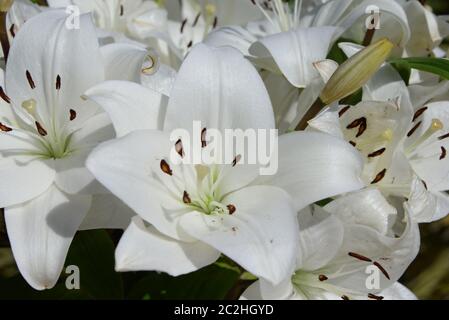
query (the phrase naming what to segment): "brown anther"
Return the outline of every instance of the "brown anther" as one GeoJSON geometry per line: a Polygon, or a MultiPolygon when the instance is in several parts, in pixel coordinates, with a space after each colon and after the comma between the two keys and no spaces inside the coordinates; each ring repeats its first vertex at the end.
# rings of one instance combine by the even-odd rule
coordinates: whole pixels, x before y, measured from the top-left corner
{"type": "Polygon", "coordinates": [[[11,34],[11,35],[14,39],[15,35],[15,24],[12,24],[9,30],[11,34]]]}
{"type": "Polygon", "coordinates": [[[349,141],[350,144],[354,147],[356,147],[356,142],[352,141],[349,141]]]}
{"type": "Polygon", "coordinates": [[[383,170],[379,172],[371,183],[371,184],[375,184],[381,181],[385,176],[387,169],[383,169],[383,170]]]}
{"type": "Polygon", "coordinates": [[[382,265],[379,264],[381,263],[375,262],[372,264],[377,267],[385,276],[389,281],[390,279],[390,277],[388,273],[382,265]]]}
{"type": "Polygon", "coordinates": [[[349,106],[349,105],[345,107],[340,110],[339,113],[338,112],[340,118],[349,110],[351,106],[349,106]]]}
{"type": "Polygon", "coordinates": [[[362,118],[359,118],[350,123],[346,128],[349,129],[357,128],[358,126],[358,131],[356,135],[356,137],[360,137],[365,131],[367,128],[367,121],[365,117],[360,117],[362,118]]]}
{"type": "Polygon", "coordinates": [[[12,128],[9,127],[0,122],[0,130],[4,132],[7,132],[12,131],[12,128]]]}
{"type": "Polygon", "coordinates": [[[189,194],[185,191],[184,190],[183,197],[183,202],[186,204],[190,204],[191,202],[191,200],[189,194]]]}
{"type": "Polygon", "coordinates": [[[226,206],[228,207],[227,208],[228,210],[230,215],[232,215],[234,212],[235,214],[236,208],[234,205],[230,204],[226,206]]]}
{"type": "Polygon", "coordinates": [[[192,27],[195,27],[197,24],[201,15],[201,12],[197,12],[199,13],[197,14],[192,25],[192,27]]]}
{"type": "Polygon", "coordinates": [[[5,102],[10,103],[10,99],[6,94],[4,91],[4,90],[0,85],[0,96],[5,102]]]}
{"type": "Polygon", "coordinates": [[[421,108],[415,112],[412,122],[413,122],[423,114],[428,108],[427,106],[422,108],[421,108]]]}
{"type": "Polygon", "coordinates": [[[422,121],[418,122],[407,134],[407,137],[410,137],[419,127],[422,123],[422,121]]]}
{"type": "Polygon", "coordinates": [[[440,140],[441,140],[445,139],[449,137],[449,133],[446,134],[439,137],[437,138],[440,140]]]}
{"type": "Polygon", "coordinates": [[[425,189],[428,190],[427,183],[423,180],[420,181],[422,182],[425,189]]]}
{"type": "Polygon", "coordinates": [[[124,14],[124,6],[122,5],[120,5],[120,16],[123,16],[124,14]]]}
{"type": "Polygon", "coordinates": [[[183,33],[185,26],[187,22],[187,18],[186,18],[182,21],[180,29],[180,33],[183,33]]]}
{"type": "Polygon", "coordinates": [[[237,163],[241,160],[241,155],[239,155],[241,154],[237,155],[234,159],[232,163],[232,167],[235,167],[237,163]]]}
{"type": "Polygon", "coordinates": [[[30,89],[35,89],[36,86],[35,85],[34,80],[33,80],[31,75],[29,71],[27,69],[26,71],[26,77],[28,81],[29,85],[32,88],[30,89]]]}
{"type": "Polygon", "coordinates": [[[345,300],[350,300],[348,296],[344,295],[340,297],[342,298],[340,299],[345,300]]]}
{"type": "Polygon", "coordinates": [[[370,293],[368,294],[368,298],[376,300],[382,300],[385,298],[382,296],[380,296],[370,293]]]}
{"type": "Polygon", "coordinates": [[[380,149],[369,154],[368,153],[368,157],[373,158],[373,157],[377,157],[381,155],[385,152],[386,148],[382,148],[380,149]]]}
{"type": "Polygon", "coordinates": [[[319,281],[322,281],[320,282],[328,280],[328,277],[324,275],[323,276],[322,274],[318,276],[319,281]]]}
{"type": "Polygon", "coordinates": [[[77,114],[75,110],[71,109],[69,110],[70,118],[69,116],[70,121],[72,121],[76,118],[77,114]]]}
{"type": "Polygon", "coordinates": [[[205,128],[203,128],[201,132],[201,144],[202,148],[206,147],[207,145],[206,139],[207,129],[205,128]]]}
{"type": "Polygon", "coordinates": [[[173,174],[171,169],[169,165],[165,160],[161,160],[160,165],[161,170],[165,173],[171,176],[173,175],[171,174],[173,174]]]}
{"type": "Polygon", "coordinates": [[[442,146],[441,147],[441,154],[439,158],[439,160],[442,160],[446,157],[447,153],[446,149],[442,146]]]}
{"type": "Polygon", "coordinates": [[[182,157],[184,157],[184,154],[183,147],[181,139],[179,139],[175,144],[175,149],[178,154],[182,157]]]}
{"type": "Polygon", "coordinates": [[[192,39],[187,45],[187,48],[191,48],[193,44],[193,43],[192,39]]]}
{"type": "Polygon", "coordinates": [[[36,121],[35,124],[38,132],[41,136],[45,136],[47,135],[47,131],[44,129],[40,123],[36,121]]]}
{"type": "Polygon", "coordinates": [[[216,16],[215,15],[212,27],[214,29],[217,27],[218,23],[218,17],[216,16]]]}
{"type": "Polygon", "coordinates": [[[61,86],[61,79],[60,75],[57,75],[56,80],[56,90],[60,90],[61,86]]]}
{"type": "Polygon", "coordinates": [[[373,261],[369,258],[357,253],[351,252],[349,252],[348,255],[359,260],[367,262],[371,262],[373,261]]]}

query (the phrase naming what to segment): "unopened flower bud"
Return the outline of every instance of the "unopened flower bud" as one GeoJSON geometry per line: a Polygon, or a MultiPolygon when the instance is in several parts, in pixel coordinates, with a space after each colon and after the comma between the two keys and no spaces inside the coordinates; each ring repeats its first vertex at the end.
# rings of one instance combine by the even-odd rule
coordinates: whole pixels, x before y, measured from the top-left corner
{"type": "Polygon", "coordinates": [[[351,57],[338,68],[327,83],[320,96],[320,98],[325,105],[328,105],[334,102],[342,99],[354,93],[364,85],[377,72],[380,67],[386,60],[390,54],[394,46],[392,42],[384,38],[370,45],[351,57]]]}

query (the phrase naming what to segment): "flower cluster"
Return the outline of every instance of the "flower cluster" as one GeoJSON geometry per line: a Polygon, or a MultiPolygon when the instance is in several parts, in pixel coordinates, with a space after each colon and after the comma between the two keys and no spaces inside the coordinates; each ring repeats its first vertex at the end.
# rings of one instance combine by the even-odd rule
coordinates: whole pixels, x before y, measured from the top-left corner
{"type": "Polygon", "coordinates": [[[44,7],[27,0],[16,0],[2,8],[4,64],[0,74],[0,204],[3,209],[9,240],[18,268],[29,285],[38,290],[53,288],[58,280],[73,237],[79,229],[124,229],[115,251],[115,271],[159,271],[175,276],[194,272],[225,256],[257,279],[243,292],[240,299],[415,299],[415,295],[398,281],[420,250],[419,224],[436,221],[449,214],[449,82],[441,79],[446,52],[439,46],[449,33],[449,23],[417,0],[247,0],[48,0],[44,7]],[[269,154],[269,163],[251,163],[249,155],[211,138],[213,131],[239,130],[247,137],[256,130],[276,130],[276,151],[269,154]],[[266,175],[261,169],[275,162],[276,172],[266,175]],[[194,137],[194,142],[172,133],[181,130],[194,137]],[[219,156],[226,151],[234,155],[224,162],[219,156]],[[187,161],[193,151],[199,161],[187,161]],[[197,142],[199,150],[189,148],[197,142]]]}

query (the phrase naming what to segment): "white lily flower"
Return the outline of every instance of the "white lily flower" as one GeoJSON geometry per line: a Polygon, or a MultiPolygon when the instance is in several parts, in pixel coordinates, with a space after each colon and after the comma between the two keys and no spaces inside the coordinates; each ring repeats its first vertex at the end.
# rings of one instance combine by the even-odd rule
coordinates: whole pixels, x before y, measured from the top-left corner
{"type": "Polygon", "coordinates": [[[419,250],[420,239],[418,226],[405,216],[405,224],[397,215],[396,209],[387,203],[378,190],[369,189],[339,198],[323,208],[317,207],[306,209],[299,213],[300,235],[300,246],[295,273],[278,286],[274,286],[261,279],[250,286],[243,295],[242,299],[286,299],[299,300],[310,299],[327,300],[342,299],[346,300],[371,299],[417,299],[408,289],[396,282],[416,256],[419,250]]]}
{"type": "Polygon", "coordinates": [[[446,110],[448,101],[432,101],[433,95],[439,96],[447,86],[447,82],[440,84],[433,93],[425,94],[428,90],[421,87],[417,90],[423,94],[419,99],[415,97],[412,104],[407,87],[395,70],[386,64],[366,85],[362,102],[355,106],[346,106],[332,107],[324,111],[309,123],[312,128],[344,138],[362,153],[365,159],[363,174],[366,185],[375,185],[386,197],[399,197],[406,202],[412,218],[419,222],[428,222],[440,219],[449,213],[449,198],[445,191],[449,190],[447,162],[446,151],[449,147],[447,136],[449,121],[446,110]]]}
{"type": "Polygon", "coordinates": [[[106,206],[108,202],[118,202],[95,179],[85,167],[84,163],[89,151],[100,142],[114,137],[114,131],[108,116],[96,105],[81,98],[82,93],[90,87],[105,80],[106,75],[132,81],[141,71],[141,62],[136,55],[142,59],[145,55],[129,45],[107,45],[100,50],[90,15],[80,15],[80,29],[68,29],[64,26],[68,14],[58,10],[49,10],[34,17],[24,24],[16,36],[12,46],[5,74],[1,73],[0,94],[1,98],[0,155],[2,182],[0,188],[0,206],[5,208],[5,219],[12,249],[20,272],[33,288],[42,289],[53,287],[58,278],[64,263],[65,257],[73,236],[83,222],[83,229],[103,227],[125,227],[130,220],[130,210],[125,210],[120,218],[106,206]],[[130,52],[124,49],[129,49],[136,58],[125,67],[116,62],[130,56],[130,52]],[[120,76],[109,72],[113,68],[121,71],[120,76]]]}
{"type": "Polygon", "coordinates": [[[372,1],[368,0],[362,1],[329,1],[311,11],[301,9],[308,6],[298,0],[291,6],[281,0],[276,0],[268,3],[261,1],[254,1],[255,7],[259,8],[265,15],[265,20],[248,24],[246,28],[232,26],[219,29],[208,36],[204,42],[216,46],[229,45],[238,49],[249,57],[258,66],[264,70],[264,79],[270,94],[275,110],[277,127],[283,132],[293,130],[319,95],[324,86],[316,66],[320,62],[326,58],[333,44],[345,31],[349,29],[362,18],[366,18],[366,8],[372,5],[376,5],[382,13],[395,18],[402,31],[400,39],[395,39],[395,44],[402,46],[406,43],[410,35],[406,14],[400,5],[388,0],[372,1]]]}
{"type": "Polygon", "coordinates": [[[191,130],[193,121],[200,121],[206,129],[274,129],[274,120],[269,97],[257,72],[243,56],[231,48],[216,49],[200,44],[193,48],[181,67],[169,100],[164,123],[164,109],[160,109],[161,95],[135,84],[120,82],[109,82],[89,90],[86,95],[101,105],[109,113],[120,138],[103,144],[94,150],[88,159],[87,166],[102,184],[139,214],[126,231],[116,251],[116,269],[121,271],[138,270],[156,270],[175,275],[191,272],[215,261],[222,252],[253,273],[272,283],[278,283],[292,271],[297,238],[296,210],[325,197],[357,189],[360,185],[359,175],[360,160],[348,144],[329,135],[297,133],[283,136],[279,142],[279,170],[275,176],[259,177],[258,166],[239,163],[238,156],[230,164],[176,164],[169,160],[170,151],[175,144],[181,159],[183,154],[182,141],[169,141],[169,133],[172,129],[183,128],[191,130]],[[149,130],[162,127],[164,131],[149,130]]]}

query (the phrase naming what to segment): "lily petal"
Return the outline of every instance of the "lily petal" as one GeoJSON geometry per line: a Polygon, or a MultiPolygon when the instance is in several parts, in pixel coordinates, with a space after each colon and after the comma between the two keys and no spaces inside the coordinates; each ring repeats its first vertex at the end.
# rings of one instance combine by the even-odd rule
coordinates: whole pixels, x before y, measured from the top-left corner
{"type": "Polygon", "coordinates": [[[90,206],[90,196],[70,196],[62,192],[52,185],[48,190],[29,202],[5,209],[5,220],[9,237],[16,262],[21,273],[26,280],[33,288],[40,290],[52,288],[55,284],[62,270],[69,247],[74,235],[90,206]]]}

